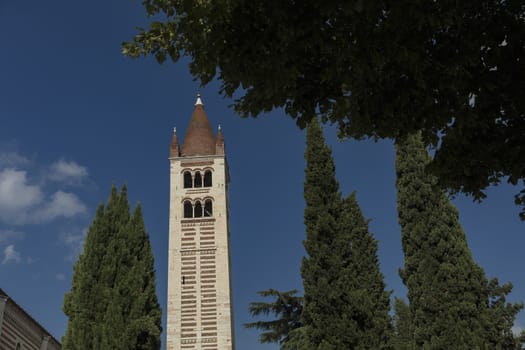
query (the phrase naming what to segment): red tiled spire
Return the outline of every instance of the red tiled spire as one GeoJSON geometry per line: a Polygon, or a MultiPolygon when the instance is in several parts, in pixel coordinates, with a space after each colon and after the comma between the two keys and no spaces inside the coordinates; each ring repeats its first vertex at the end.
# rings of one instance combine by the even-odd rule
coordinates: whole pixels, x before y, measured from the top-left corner
{"type": "Polygon", "coordinates": [[[181,156],[210,155],[216,155],[216,144],[214,135],[204,109],[200,94],[198,94],[194,109],[181,149],[181,156]]]}

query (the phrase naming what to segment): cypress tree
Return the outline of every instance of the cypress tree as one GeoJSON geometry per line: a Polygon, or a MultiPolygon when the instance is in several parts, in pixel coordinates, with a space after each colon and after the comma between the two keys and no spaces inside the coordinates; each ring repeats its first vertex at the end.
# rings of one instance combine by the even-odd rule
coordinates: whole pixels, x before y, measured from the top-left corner
{"type": "Polygon", "coordinates": [[[99,283],[104,292],[103,296],[98,305],[100,309],[99,314],[102,318],[98,324],[97,335],[100,339],[98,344],[100,349],[118,349],[116,339],[120,338],[116,334],[121,334],[124,321],[120,315],[118,307],[123,301],[116,292],[118,282],[126,272],[127,267],[123,260],[125,256],[127,248],[127,227],[130,217],[129,212],[130,208],[127,196],[127,187],[123,186],[119,196],[113,200],[109,200],[105,211],[106,221],[106,232],[110,238],[102,263],[102,272],[99,283]]]}
{"type": "MultiPolygon", "coordinates": [[[[97,340],[95,327],[102,317],[98,314],[98,306],[97,302],[102,299],[101,287],[98,281],[100,277],[101,264],[106,248],[109,243],[109,236],[104,232],[105,226],[104,205],[100,205],[97,210],[96,215],[93,222],[89,228],[84,245],[83,253],[79,257],[74,267],[71,291],[65,294],[64,301],[63,310],[68,319],[68,324],[65,335],[62,339],[62,348],[67,350],[96,349],[94,345],[97,340]]],[[[114,187],[110,197],[117,194],[114,187]]]]}
{"type": "Polygon", "coordinates": [[[506,304],[504,296],[510,291],[511,285],[498,286],[497,281],[488,282],[482,269],[474,262],[458,217],[458,212],[443,192],[436,187],[437,179],[425,172],[425,168],[430,161],[430,156],[424,147],[420,134],[415,134],[398,141],[396,148],[397,156],[396,160],[399,222],[401,227],[403,252],[405,257],[404,267],[400,272],[403,282],[407,286],[409,303],[408,318],[404,315],[404,328],[410,328],[412,339],[404,343],[416,349],[518,349],[510,331],[511,324],[505,318],[513,319],[521,306],[506,304]],[[508,348],[504,343],[515,343],[508,348]]]}
{"type": "Polygon", "coordinates": [[[335,241],[335,254],[344,257],[348,256],[347,248],[351,248],[348,262],[344,258],[340,263],[343,268],[338,283],[344,295],[344,302],[341,306],[341,313],[343,318],[350,318],[350,323],[352,327],[346,330],[352,332],[351,342],[345,344],[347,349],[389,349],[392,332],[391,319],[389,315],[390,305],[390,292],[385,291],[384,277],[380,270],[377,254],[377,241],[368,230],[368,221],[364,218],[354,192],[343,200],[342,215],[340,219],[340,229],[335,241]]]}
{"type": "Polygon", "coordinates": [[[522,344],[525,342],[525,332],[522,331],[520,335],[515,336],[512,330],[515,321],[516,315],[520,312],[523,307],[523,303],[509,303],[506,301],[507,295],[511,292],[513,287],[510,282],[500,286],[497,278],[492,278],[488,284],[488,308],[485,314],[484,322],[486,333],[486,341],[488,349],[515,350],[523,350],[522,344]]]}
{"type": "Polygon", "coordinates": [[[306,229],[306,239],[303,243],[308,256],[303,258],[301,269],[304,289],[304,306],[302,316],[303,329],[301,333],[306,336],[299,349],[382,349],[387,347],[390,326],[389,309],[389,293],[385,292],[383,278],[379,270],[377,258],[377,244],[368,231],[367,222],[362,215],[354,195],[343,201],[339,192],[339,186],[335,176],[335,167],[330,148],[325,144],[322,130],[317,120],[313,120],[307,127],[305,158],[307,162],[305,173],[304,195],[306,203],[304,218],[306,229]]]}
{"type": "Polygon", "coordinates": [[[335,239],[339,228],[337,222],[340,215],[340,208],[341,198],[338,191],[339,186],[335,176],[335,167],[331,154],[330,148],[325,145],[322,130],[316,119],[307,126],[305,158],[307,162],[305,172],[304,195],[306,203],[304,214],[304,221],[306,229],[306,239],[303,243],[308,256],[302,259],[301,273],[303,281],[305,303],[302,316],[303,322],[306,328],[307,340],[309,344],[305,349],[330,348],[335,348],[335,344],[347,340],[347,334],[338,334],[339,329],[331,326],[337,325],[340,313],[341,291],[333,285],[341,271],[339,261],[346,257],[336,256],[333,251],[335,239]]]}
{"type": "Polygon", "coordinates": [[[161,321],[161,312],[156,293],[156,281],[153,255],[148,235],[145,229],[141,206],[137,204],[128,226],[128,253],[123,264],[129,267],[126,274],[117,283],[117,289],[120,293],[120,300],[126,301],[122,305],[120,311],[125,323],[123,334],[123,340],[120,346],[121,350],[134,349],[160,349],[161,321]]]}
{"type": "Polygon", "coordinates": [[[395,297],[394,304],[394,309],[395,313],[394,318],[394,334],[392,338],[392,345],[395,350],[414,350],[416,349],[413,343],[413,338],[412,336],[413,332],[410,314],[410,309],[408,305],[404,300],[395,297]]]}
{"type": "Polygon", "coordinates": [[[64,311],[69,319],[66,335],[62,339],[64,349],[80,350],[85,349],[160,349],[161,313],[155,290],[155,275],[153,267],[153,257],[148,236],[145,230],[140,206],[137,206],[131,218],[126,186],[122,188],[120,196],[113,185],[107,206],[101,205],[91,226],[88,231],[83,251],[75,265],[71,292],[66,294],[64,301],[64,311]]]}

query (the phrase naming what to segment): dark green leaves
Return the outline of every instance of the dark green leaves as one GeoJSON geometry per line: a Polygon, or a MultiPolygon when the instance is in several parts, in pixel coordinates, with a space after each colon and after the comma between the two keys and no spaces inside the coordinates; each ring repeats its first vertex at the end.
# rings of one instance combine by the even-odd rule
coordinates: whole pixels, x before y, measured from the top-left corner
{"type": "Polygon", "coordinates": [[[165,16],[164,26],[154,23],[122,46],[124,54],[131,56],[154,55],[160,63],[170,57],[174,62],[184,55],[191,57],[190,71],[204,85],[216,78],[222,82],[221,93],[228,97],[239,96],[234,102],[235,111],[243,117],[255,116],[281,106],[303,129],[314,116],[338,124],[342,137],[397,138],[421,130],[424,142],[438,147],[432,168],[444,187],[482,198],[484,189],[506,177],[513,183],[525,178],[525,168],[522,161],[525,156],[525,8],[520,1],[485,0],[474,2],[467,0],[422,2],[403,0],[392,2],[355,0],[342,2],[334,0],[312,1],[222,0],[218,1],[148,0],[143,2],[149,16],[165,16]],[[476,103],[470,103],[474,94],[476,103]]]}

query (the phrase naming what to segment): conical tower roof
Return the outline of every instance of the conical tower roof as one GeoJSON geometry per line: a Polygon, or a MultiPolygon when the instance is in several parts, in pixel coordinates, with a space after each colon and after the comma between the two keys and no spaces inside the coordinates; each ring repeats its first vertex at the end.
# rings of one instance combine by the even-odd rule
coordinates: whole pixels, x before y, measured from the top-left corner
{"type": "Polygon", "coordinates": [[[214,135],[206,114],[204,110],[204,106],[199,93],[191,118],[181,149],[181,156],[211,155],[215,155],[216,147],[216,143],[214,135]]]}

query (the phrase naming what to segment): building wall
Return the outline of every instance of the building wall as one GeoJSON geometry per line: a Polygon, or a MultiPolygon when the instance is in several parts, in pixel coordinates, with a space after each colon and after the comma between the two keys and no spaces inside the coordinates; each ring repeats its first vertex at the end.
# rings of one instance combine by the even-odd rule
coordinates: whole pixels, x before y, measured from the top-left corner
{"type": "Polygon", "coordinates": [[[170,158],[170,210],[168,287],[167,350],[234,350],[230,275],[228,216],[227,194],[228,190],[228,172],[225,156],[196,156],[170,158]],[[198,218],[184,218],[184,200],[194,201],[200,200],[204,204],[205,199],[211,199],[213,206],[213,216],[198,218]],[[212,187],[184,188],[183,179],[184,172],[189,171],[193,174],[198,170],[202,175],[207,170],[212,170],[212,187]]]}
{"type": "Polygon", "coordinates": [[[17,344],[20,344],[20,350],[56,350],[60,349],[60,344],[39,324],[26,312],[17,304],[11,299],[0,289],[0,350],[17,350],[17,344]]]}

